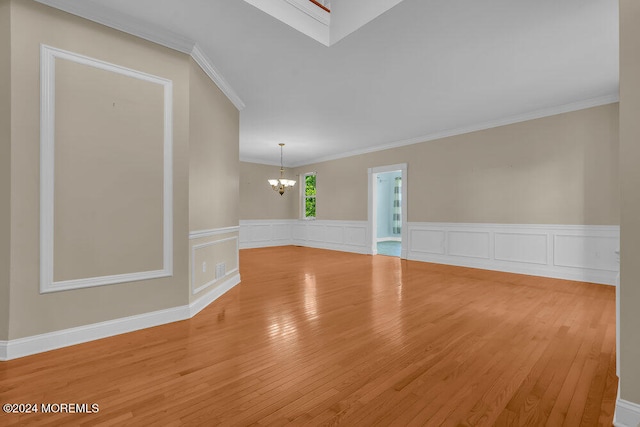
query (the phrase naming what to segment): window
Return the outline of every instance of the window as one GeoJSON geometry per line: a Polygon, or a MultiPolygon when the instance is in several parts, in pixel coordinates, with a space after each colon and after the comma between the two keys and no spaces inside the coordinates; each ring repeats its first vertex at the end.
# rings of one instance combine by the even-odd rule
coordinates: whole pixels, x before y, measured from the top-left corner
{"type": "Polygon", "coordinates": [[[316,173],[308,173],[304,175],[303,202],[303,218],[316,218],[316,173]]]}

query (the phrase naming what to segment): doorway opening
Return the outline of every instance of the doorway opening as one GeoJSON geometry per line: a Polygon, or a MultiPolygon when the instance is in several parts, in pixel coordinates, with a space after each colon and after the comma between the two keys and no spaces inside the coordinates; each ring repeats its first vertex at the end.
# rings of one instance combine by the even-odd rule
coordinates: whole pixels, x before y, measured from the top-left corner
{"type": "Polygon", "coordinates": [[[405,239],[406,233],[406,208],[407,204],[406,195],[406,164],[398,164],[369,169],[369,227],[371,239],[371,254],[376,254],[406,258],[407,248],[405,239]]]}

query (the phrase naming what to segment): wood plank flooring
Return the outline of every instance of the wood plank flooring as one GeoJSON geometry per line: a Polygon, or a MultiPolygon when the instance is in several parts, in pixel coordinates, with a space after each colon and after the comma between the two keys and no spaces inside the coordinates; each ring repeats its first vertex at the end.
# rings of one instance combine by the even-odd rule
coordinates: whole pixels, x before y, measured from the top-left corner
{"type": "Polygon", "coordinates": [[[98,414],[0,414],[0,425],[163,425],[235,425],[278,426],[282,425],[407,426],[581,426],[612,425],[617,385],[615,370],[615,292],[614,287],[408,261],[386,256],[368,256],[297,247],[243,250],[240,254],[242,283],[190,320],[135,332],[7,362],[0,362],[0,403],[98,403],[98,414]]]}

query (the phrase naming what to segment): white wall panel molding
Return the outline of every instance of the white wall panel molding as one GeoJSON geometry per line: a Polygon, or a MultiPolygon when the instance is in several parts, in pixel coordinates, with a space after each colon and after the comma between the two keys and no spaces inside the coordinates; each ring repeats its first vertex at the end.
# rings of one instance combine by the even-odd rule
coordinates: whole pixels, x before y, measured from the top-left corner
{"type": "MultiPolygon", "coordinates": [[[[237,236],[212,241],[192,246],[191,251],[191,288],[194,295],[216,284],[221,282],[230,275],[237,274],[239,270],[239,240],[237,236]],[[235,247],[236,267],[225,272],[224,276],[220,277],[215,277],[211,280],[199,286],[196,282],[196,255],[197,251],[209,247],[219,245],[229,241],[235,241],[235,247]]],[[[210,268],[214,269],[214,264],[212,261],[210,268]]]]}
{"type": "Polygon", "coordinates": [[[40,153],[40,292],[44,293],[134,281],[173,276],[173,182],[172,174],[173,152],[172,146],[173,124],[172,82],[166,79],[82,55],[41,44],[41,130],[40,153]],[[54,181],[55,159],[55,62],[58,58],[148,82],[162,86],[164,91],[163,200],[163,267],[159,270],[74,279],[54,282],[54,218],[55,186],[54,181]]]}
{"type": "Polygon", "coordinates": [[[230,226],[232,227],[227,227],[212,229],[192,231],[189,234],[189,239],[191,240],[209,237],[231,233],[235,233],[239,232],[240,228],[239,226],[230,226]]]}
{"type": "Polygon", "coordinates": [[[623,399],[618,398],[616,404],[614,419],[613,423],[615,427],[635,427],[640,426],[640,405],[632,402],[627,401],[623,399]]]}
{"type": "Polygon", "coordinates": [[[453,256],[486,259],[490,259],[490,233],[483,231],[453,230],[446,233],[447,237],[447,255],[453,256]]]}
{"type": "Polygon", "coordinates": [[[155,326],[188,319],[193,317],[226,292],[240,283],[240,274],[235,274],[191,304],[98,323],[17,339],[6,341],[0,341],[0,361],[5,361],[66,347],[155,326]]]}
{"type": "Polygon", "coordinates": [[[208,76],[223,92],[238,110],[245,109],[245,104],[221,73],[214,67],[212,61],[206,57],[195,41],[181,35],[107,8],[97,4],[84,1],[80,2],[73,0],[35,0],[41,3],[106,26],[152,42],[186,54],[190,55],[208,76]]]}
{"type": "Polygon", "coordinates": [[[300,220],[240,220],[240,249],[276,246],[295,245],[366,254],[368,253],[367,242],[368,237],[366,221],[300,220]]]}
{"type": "Polygon", "coordinates": [[[408,223],[409,249],[408,259],[422,261],[557,278],[615,285],[618,266],[615,252],[619,246],[619,226],[546,225],[440,223],[413,223],[408,223]]]}
{"type": "Polygon", "coordinates": [[[239,241],[241,249],[289,245],[293,244],[292,238],[293,227],[297,220],[240,220],[239,241]]]}
{"type": "MultiPolygon", "coordinates": [[[[407,222],[408,250],[407,259],[421,261],[533,275],[614,285],[618,269],[615,252],[618,248],[619,226],[608,226],[513,224],[427,223],[407,222]],[[561,240],[559,244],[553,244],[557,239],[561,240]],[[572,240],[564,241],[568,235],[572,240]]],[[[366,221],[288,220],[254,220],[240,222],[240,249],[290,245],[295,245],[366,254],[372,253],[368,247],[368,225],[366,221]],[[282,230],[276,234],[274,228],[278,227],[282,230]]]]}
{"type": "Polygon", "coordinates": [[[368,247],[368,225],[367,221],[347,221],[325,220],[315,220],[313,221],[298,221],[295,225],[298,231],[293,235],[293,244],[302,246],[356,253],[365,254],[371,253],[368,247]]]}
{"type": "Polygon", "coordinates": [[[508,233],[502,232],[494,232],[494,259],[500,261],[517,262],[541,265],[547,265],[549,261],[548,256],[548,234],[544,233],[523,233],[512,232],[508,233]]]}

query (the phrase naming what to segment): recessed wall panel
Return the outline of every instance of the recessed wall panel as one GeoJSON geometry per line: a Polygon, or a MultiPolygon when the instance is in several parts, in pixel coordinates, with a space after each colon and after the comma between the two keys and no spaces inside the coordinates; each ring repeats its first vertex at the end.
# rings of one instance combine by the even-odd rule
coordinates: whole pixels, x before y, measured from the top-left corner
{"type": "Polygon", "coordinates": [[[495,233],[495,259],[503,261],[521,262],[537,264],[547,264],[547,234],[541,234],[503,233],[495,233]]]}
{"type": "Polygon", "coordinates": [[[447,233],[448,235],[448,241],[449,255],[479,258],[489,258],[489,232],[479,232],[457,231],[451,231],[447,233]]]}
{"type": "Polygon", "coordinates": [[[603,270],[614,271],[618,270],[618,264],[615,252],[619,246],[619,239],[606,236],[590,236],[556,235],[554,241],[554,264],[557,266],[603,270]]]}
{"type": "Polygon", "coordinates": [[[339,244],[343,243],[343,235],[344,227],[340,226],[325,226],[325,240],[330,243],[339,243],[339,244]]]}
{"type": "Polygon", "coordinates": [[[362,246],[366,245],[366,227],[361,227],[345,226],[344,228],[345,240],[345,244],[352,245],[362,246]]]}
{"type": "Polygon", "coordinates": [[[163,87],[157,84],[86,65],[58,58],[56,62],[55,94],[54,254],[54,280],[59,281],[163,269],[163,87]]]}
{"type": "Polygon", "coordinates": [[[253,225],[250,229],[251,240],[256,241],[268,241],[272,239],[273,231],[271,225],[253,225]]]}
{"type": "Polygon", "coordinates": [[[412,251],[435,254],[445,254],[445,232],[437,230],[410,230],[410,250],[412,251]]]}

